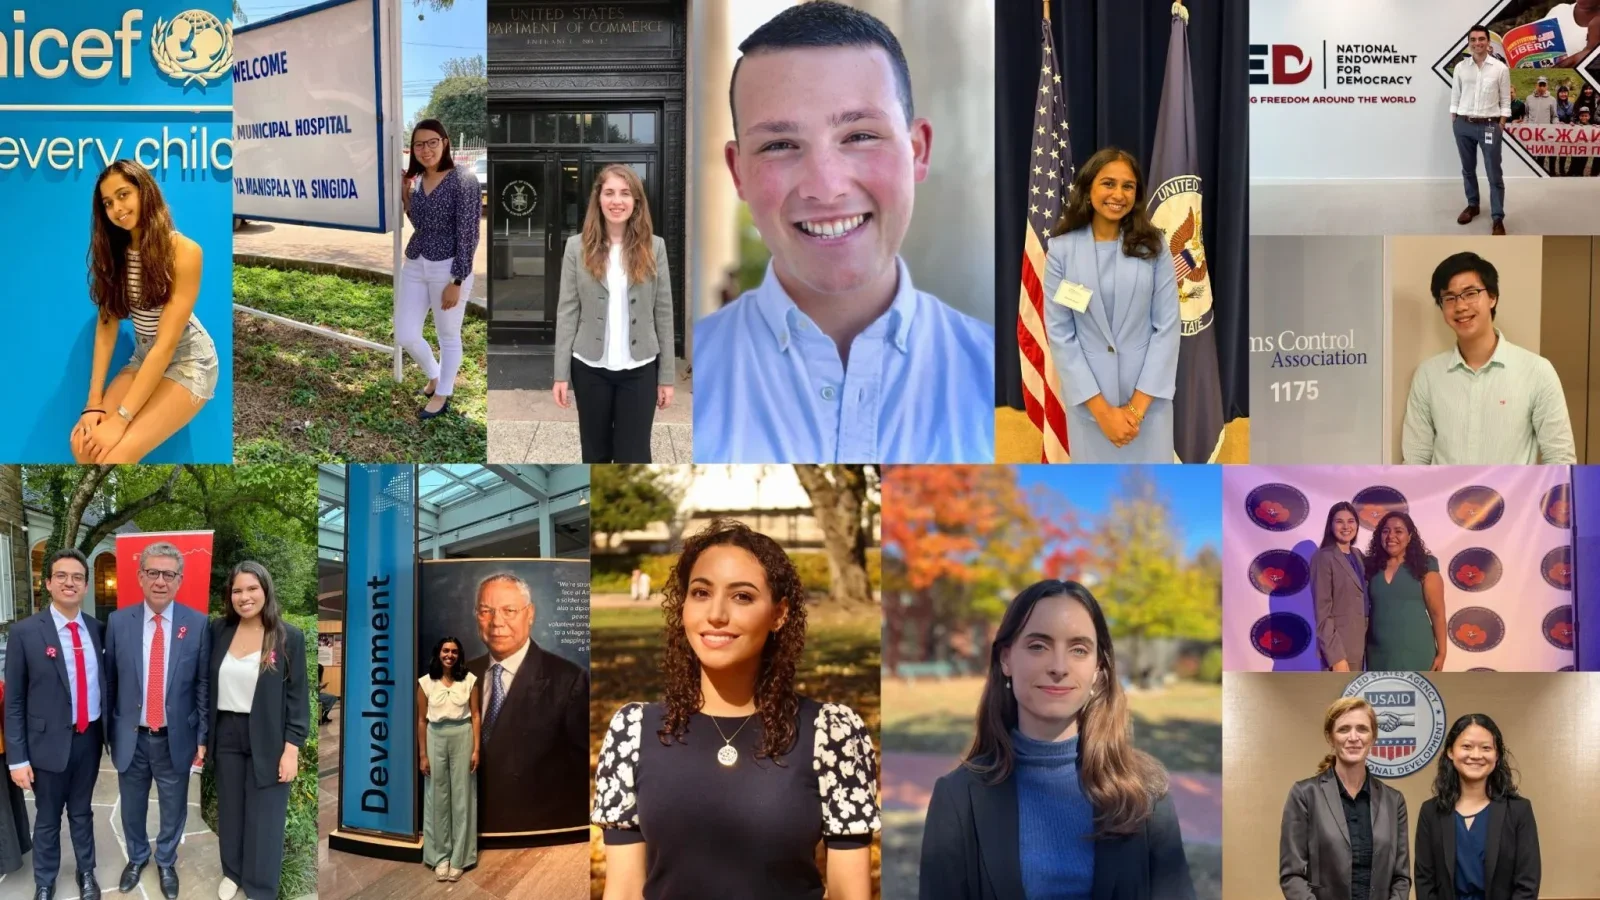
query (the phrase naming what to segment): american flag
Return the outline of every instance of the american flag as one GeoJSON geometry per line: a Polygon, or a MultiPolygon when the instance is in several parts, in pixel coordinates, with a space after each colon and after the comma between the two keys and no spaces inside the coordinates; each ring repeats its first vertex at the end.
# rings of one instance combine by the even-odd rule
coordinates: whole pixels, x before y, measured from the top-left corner
{"type": "Polygon", "coordinates": [[[1058,221],[1074,174],[1060,67],[1054,51],[1048,18],[1041,20],[1042,60],[1036,103],[1029,168],[1028,222],[1022,267],[1017,335],[1019,341],[1026,414],[1043,435],[1043,462],[1065,462],[1069,459],[1067,432],[1059,379],[1051,356],[1044,321],[1045,246],[1051,229],[1058,221]]]}
{"type": "Polygon", "coordinates": [[[1380,758],[1391,761],[1411,755],[1416,749],[1417,742],[1415,738],[1378,738],[1371,754],[1380,758]]]}

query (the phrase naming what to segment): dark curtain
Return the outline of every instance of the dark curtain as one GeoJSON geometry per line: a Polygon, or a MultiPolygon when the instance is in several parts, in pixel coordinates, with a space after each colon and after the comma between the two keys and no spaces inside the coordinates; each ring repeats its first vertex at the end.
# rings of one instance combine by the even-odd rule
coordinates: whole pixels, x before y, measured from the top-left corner
{"type": "MultiPolygon", "coordinates": [[[[1203,230],[1214,295],[1216,337],[1225,420],[1248,415],[1248,0],[1188,0],[1191,63],[1200,150],[1200,174],[1204,181],[1203,230]]],[[[1148,176],[1171,24],[1171,0],[1051,0],[1052,27],[1064,74],[1073,159],[1079,166],[1101,147],[1116,145],[1134,154],[1148,176]]],[[[996,4],[996,91],[997,127],[996,404],[1024,409],[1016,328],[1032,127],[1040,63],[1041,0],[1003,0],[996,4]]]]}

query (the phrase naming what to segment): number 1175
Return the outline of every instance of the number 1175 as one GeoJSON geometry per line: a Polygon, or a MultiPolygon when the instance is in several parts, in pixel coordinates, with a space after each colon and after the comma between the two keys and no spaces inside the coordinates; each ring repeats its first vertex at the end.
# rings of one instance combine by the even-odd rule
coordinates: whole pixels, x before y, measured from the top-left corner
{"type": "Polygon", "coordinates": [[[1291,402],[1303,400],[1315,400],[1318,396],[1318,384],[1316,380],[1298,381],[1275,382],[1271,384],[1274,402],[1291,402]]]}

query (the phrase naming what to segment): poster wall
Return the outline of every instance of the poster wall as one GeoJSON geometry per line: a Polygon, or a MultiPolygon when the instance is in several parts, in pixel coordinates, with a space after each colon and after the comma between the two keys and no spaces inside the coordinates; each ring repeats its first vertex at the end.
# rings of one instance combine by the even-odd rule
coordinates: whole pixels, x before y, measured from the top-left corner
{"type": "MultiPolygon", "coordinates": [[[[126,0],[19,0],[8,5],[0,51],[0,187],[5,213],[0,219],[0,241],[13,261],[14,298],[7,306],[8,365],[25,378],[7,399],[8,427],[0,431],[0,459],[13,463],[73,463],[69,437],[89,396],[97,313],[89,291],[93,230],[112,235],[95,191],[101,171],[118,159],[133,159],[149,171],[178,231],[200,245],[204,258],[194,314],[218,350],[215,395],[186,426],[144,458],[147,463],[232,463],[231,114],[233,87],[229,74],[233,42],[229,4],[215,0],[159,0],[142,4],[126,0]]],[[[131,323],[121,324],[111,357],[108,379],[122,369],[136,348],[131,323]]]]}
{"type": "MultiPolygon", "coordinates": [[[[155,532],[117,535],[115,542],[118,588],[118,608],[144,603],[142,586],[139,580],[140,556],[151,544],[167,542],[177,547],[183,558],[182,579],[178,585],[175,600],[209,616],[210,583],[213,559],[213,531],[155,532]]],[[[217,590],[225,592],[227,585],[219,585],[217,590]]],[[[230,600],[224,595],[221,600],[226,604],[230,600]]]]}
{"type": "MultiPolygon", "coordinates": [[[[1574,550],[1580,560],[1600,560],[1600,466],[1573,466],[1573,484],[1574,550]]],[[[1585,671],[1600,671],[1600,563],[1595,563],[1575,573],[1575,625],[1579,626],[1577,656],[1578,668],[1585,671]]]]}
{"type": "Polygon", "coordinates": [[[1325,668],[1318,646],[1310,572],[1311,558],[1322,540],[1329,508],[1344,500],[1356,506],[1360,528],[1354,545],[1367,553],[1378,521],[1391,509],[1408,513],[1443,577],[1447,640],[1444,671],[1554,671],[1574,667],[1572,507],[1570,469],[1563,466],[1434,467],[1305,466],[1301,467],[1231,466],[1223,471],[1224,535],[1224,669],[1231,671],[1316,671],[1325,668]]]}
{"type": "Polygon", "coordinates": [[[462,642],[467,669],[477,680],[481,698],[482,730],[478,783],[480,831],[484,836],[570,837],[574,840],[588,840],[589,561],[560,559],[453,559],[424,561],[419,571],[418,673],[426,670],[438,641],[447,635],[462,642]],[[501,686],[498,703],[494,686],[498,678],[501,686]]]}

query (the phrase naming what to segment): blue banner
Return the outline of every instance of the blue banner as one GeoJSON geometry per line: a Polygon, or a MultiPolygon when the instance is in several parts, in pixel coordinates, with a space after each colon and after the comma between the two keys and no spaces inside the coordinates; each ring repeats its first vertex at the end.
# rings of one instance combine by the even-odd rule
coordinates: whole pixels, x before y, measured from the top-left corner
{"type": "Polygon", "coordinates": [[[340,827],[414,838],[416,820],[415,651],[416,466],[385,464],[347,466],[344,692],[340,779],[340,827]]]}
{"type": "MultiPolygon", "coordinates": [[[[220,0],[72,0],[19,0],[0,29],[0,194],[6,197],[0,240],[11,256],[14,283],[25,288],[8,304],[9,366],[25,377],[9,399],[11,427],[0,431],[0,461],[30,463],[73,463],[69,437],[90,395],[97,311],[89,292],[94,227],[127,241],[127,231],[108,224],[95,188],[101,172],[117,159],[133,159],[148,170],[177,232],[199,244],[203,258],[194,315],[214,346],[192,329],[180,344],[178,362],[164,370],[174,382],[200,381],[199,393],[214,394],[197,410],[176,400],[151,409],[149,422],[192,420],[142,458],[146,462],[232,463],[232,78],[231,5],[220,0]]],[[[114,380],[136,349],[132,324],[120,324],[102,388],[114,380]]],[[[154,204],[140,192],[140,222],[154,204]]]]}
{"type": "Polygon", "coordinates": [[[1577,563],[1574,574],[1574,624],[1577,640],[1576,655],[1577,669],[1581,671],[1600,671],[1600,466],[1574,466],[1573,471],[1573,553],[1577,563]]]}

